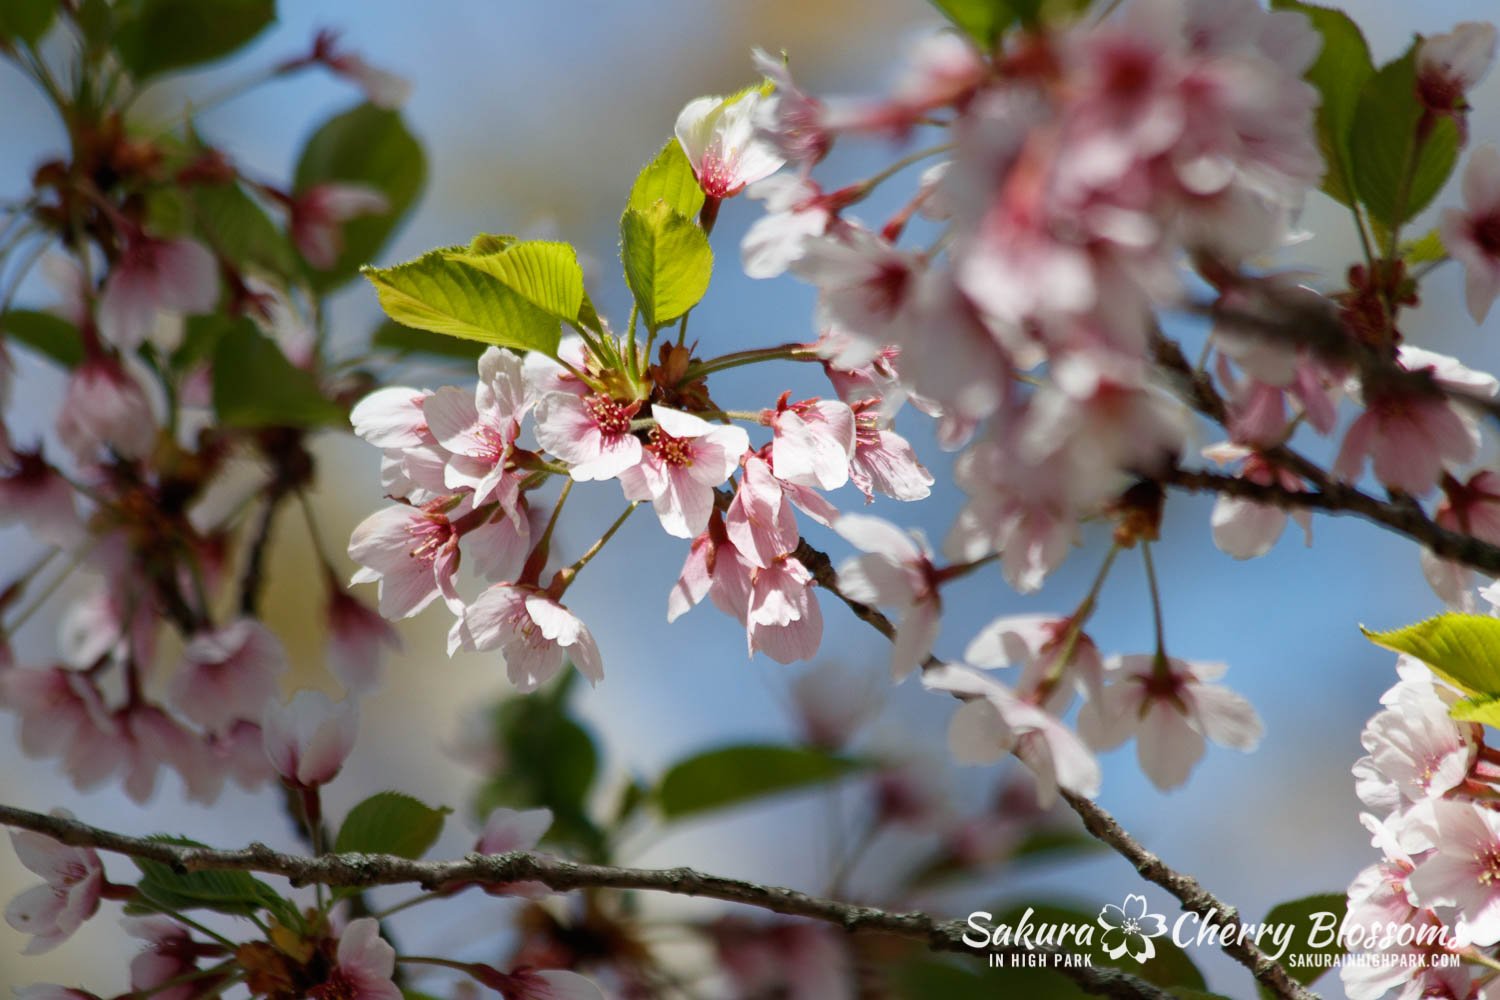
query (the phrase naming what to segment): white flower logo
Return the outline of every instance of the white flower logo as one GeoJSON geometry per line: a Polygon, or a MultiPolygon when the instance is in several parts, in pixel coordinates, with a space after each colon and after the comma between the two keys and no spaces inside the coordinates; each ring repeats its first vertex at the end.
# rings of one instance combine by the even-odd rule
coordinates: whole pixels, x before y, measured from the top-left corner
{"type": "Polygon", "coordinates": [[[1097,923],[1105,930],[1100,942],[1109,958],[1116,959],[1128,952],[1136,961],[1143,964],[1155,956],[1156,950],[1151,938],[1166,934],[1167,928],[1164,916],[1147,911],[1147,902],[1143,895],[1131,894],[1126,896],[1122,905],[1104,905],[1097,918],[1097,923]]]}

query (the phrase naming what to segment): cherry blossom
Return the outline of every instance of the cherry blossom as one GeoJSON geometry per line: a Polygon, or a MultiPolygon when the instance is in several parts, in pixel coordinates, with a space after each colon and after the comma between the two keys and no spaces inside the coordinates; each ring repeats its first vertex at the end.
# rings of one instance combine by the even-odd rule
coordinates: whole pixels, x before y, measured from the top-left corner
{"type": "Polygon", "coordinates": [[[353,702],[348,700],[334,703],[321,691],[301,690],[287,704],[274,700],[265,710],[261,723],[266,755],[283,781],[295,788],[311,788],[331,782],[342,767],[353,745],[358,725],[357,711],[353,702]]]}
{"type": "MultiPolygon", "coordinates": [[[[8,923],[19,932],[33,935],[22,952],[29,955],[46,952],[56,947],[68,938],[97,911],[105,882],[104,871],[98,855],[92,848],[69,847],[41,834],[28,831],[11,833],[11,841],[18,857],[25,867],[45,880],[44,884],[33,887],[16,896],[7,907],[5,915],[8,923]]],[[[70,814],[55,810],[54,815],[71,818],[70,814]]]]}
{"type": "Polygon", "coordinates": [[[1079,715],[1079,732],[1095,749],[1108,750],[1135,736],[1140,767],[1158,788],[1166,790],[1182,785],[1205,751],[1205,739],[1246,752],[1256,747],[1263,728],[1256,713],[1244,697],[1209,682],[1225,671],[1223,664],[1193,663],[1160,654],[1136,654],[1111,657],[1105,664],[1109,682],[1099,697],[1086,703],[1079,715]]]}
{"type": "Polygon", "coordinates": [[[750,445],[747,432],[734,425],[712,425],[698,416],[656,405],[651,413],[655,423],[638,464],[622,471],[619,478],[627,500],[650,500],[665,531],[677,537],[692,538],[705,531],[714,502],[714,490],[730,479],[750,445]]]}
{"type": "Polygon", "coordinates": [[[1102,780],[1098,762],[1082,741],[1057,718],[1033,704],[1021,700],[1008,688],[980,672],[961,666],[946,665],[924,671],[921,678],[926,689],[950,693],[966,699],[956,712],[949,729],[949,745],[957,761],[972,764],[992,763],[1013,752],[1036,776],[1038,801],[1045,809],[1055,802],[1059,788],[1087,797],[1097,796],[1102,780]]]}
{"type": "Polygon", "coordinates": [[[1441,801],[1433,806],[1437,830],[1436,850],[1416,865],[1408,880],[1412,897],[1423,906],[1457,906],[1459,913],[1455,931],[1461,940],[1488,946],[1500,940],[1500,869],[1500,813],[1474,803],[1441,801]]]}
{"type": "Polygon", "coordinates": [[[128,242],[124,254],[105,280],[98,307],[99,332],[108,341],[124,351],[132,351],[145,340],[159,313],[192,314],[206,312],[214,308],[219,292],[218,266],[213,254],[200,243],[189,239],[163,240],[137,235],[128,242]]]}
{"type": "Polygon", "coordinates": [[[1467,95],[1486,75],[1494,62],[1496,51],[1496,27],[1486,22],[1463,22],[1449,32],[1428,36],[1421,41],[1416,54],[1417,92],[1423,103],[1431,112],[1461,115],[1468,110],[1467,95]]]}
{"type": "Polygon", "coordinates": [[[853,412],[847,404],[836,400],[808,400],[789,404],[785,394],[774,410],[766,410],[761,419],[775,431],[771,455],[776,477],[788,483],[830,490],[843,486],[849,480],[849,467],[855,444],[855,421],[853,412]]]}
{"type": "Polygon", "coordinates": [[[751,89],[729,97],[701,97],[690,102],[683,108],[676,121],[675,134],[704,192],[709,198],[722,199],[734,196],[750,184],[763,179],[779,170],[785,160],[757,133],[756,120],[765,98],[759,90],[751,89]]]}
{"type": "Polygon", "coordinates": [[[378,582],[380,613],[390,620],[416,615],[440,595],[457,612],[462,606],[453,581],[459,560],[458,535],[444,508],[452,510],[448,500],[438,500],[423,508],[398,504],[372,514],[356,527],[349,542],[349,556],[362,567],[352,578],[351,583],[378,582]]]}
{"type": "Polygon", "coordinates": [[[311,989],[310,996],[316,1000],[401,1000],[403,994],[393,981],[396,956],[394,948],[380,936],[379,923],[372,917],[363,917],[350,922],[339,938],[335,964],[324,983],[311,989]]]}
{"type": "Polygon", "coordinates": [[[821,191],[813,182],[783,174],[764,179],[747,189],[748,198],[765,201],[766,213],[748,229],[741,243],[741,261],[744,272],[750,277],[760,279],[777,277],[802,258],[807,240],[824,234],[832,217],[821,191]]]}
{"type": "Polygon", "coordinates": [[[1466,278],[1466,301],[1469,312],[1477,324],[1483,322],[1500,291],[1500,150],[1488,145],[1474,150],[1469,156],[1462,178],[1464,209],[1447,208],[1442,211],[1440,229],[1444,246],[1452,257],[1463,264],[1466,278]]]}
{"type": "Polygon", "coordinates": [[[598,393],[581,396],[566,392],[548,392],[537,400],[535,410],[537,439],[544,448],[569,465],[571,478],[579,482],[611,479],[640,462],[642,454],[642,442],[632,433],[631,422],[640,408],[640,403],[623,404],[598,393]]]}
{"type": "Polygon", "coordinates": [[[1040,706],[1055,714],[1063,714],[1080,692],[1092,699],[1098,697],[1102,687],[1105,667],[1096,644],[1073,619],[1046,615],[1016,615],[997,618],[981,629],[969,643],[964,654],[965,663],[987,669],[1021,666],[1021,674],[1015,689],[1024,696],[1038,698],[1040,706]]]}
{"type": "Polygon", "coordinates": [[[259,720],[268,701],[275,696],[278,675],[287,670],[286,654],[279,640],[260,622],[247,618],[241,618],[221,628],[195,636],[184,649],[179,667],[171,682],[171,700],[189,719],[216,733],[226,732],[237,720],[259,720]]]}
{"type": "Polygon", "coordinates": [[[502,582],[487,589],[464,611],[462,622],[467,646],[480,651],[498,649],[504,659],[508,677],[518,690],[529,693],[555,676],[569,660],[593,684],[603,679],[603,667],[595,640],[586,626],[562,604],[537,587],[502,582]]]}
{"type": "Polygon", "coordinates": [[[917,533],[907,534],[888,522],[873,517],[850,514],[839,518],[834,530],[866,554],[845,562],[838,570],[840,589],[853,600],[899,609],[891,660],[892,676],[899,682],[918,669],[929,655],[938,633],[942,608],[938,573],[924,537],[917,533]]]}
{"type": "MultiPolygon", "coordinates": [[[[1291,512],[1281,507],[1257,502],[1247,498],[1222,495],[1216,501],[1210,520],[1215,545],[1222,551],[1238,559],[1256,558],[1269,552],[1282,535],[1289,517],[1295,520],[1303,530],[1307,546],[1311,546],[1311,512],[1292,508],[1291,512]]],[[[1230,444],[1224,444],[1205,450],[1206,454],[1220,461],[1245,460],[1238,475],[1247,481],[1264,485],[1274,485],[1289,492],[1306,492],[1306,486],[1296,475],[1265,459],[1252,449],[1230,444]]]]}
{"type": "Polygon", "coordinates": [[[802,562],[790,554],[781,554],[767,565],[755,568],[751,575],[749,596],[746,613],[748,650],[751,654],[760,650],[781,664],[812,658],[822,642],[823,621],[816,595],[812,592],[813,576],[802,562]]]}
{"type": "Polygon", "coordinates": [[[85,360],[70,376],[57,420],[58,437],[80,462],[89,463],[98,460],[100,450],[106,448],[125,458],[136,459],[145,457],[156,443],[157,422],[148,396],[135,372],[111,356],[96,355],[85,360]]]}
{"type": "Polygon", "coordinates": [[[422,414],[433,437],[449,454],[444,480],[447,487],[473,489],[476,504],[493,497],[512,510],[515,505],[517,481],[506,478],[507,466],[521,422],[533,403],[523,376],[522,362],[517,355],[491,346],[478,359],[479,380],[473,395],[449,386],[422,400],[422,414]]]}
{"type": "Polygon", "coordinates": [[[312,185],[289,200],[290,234],[297,249],[312,267],[325,270],[335,266],[343,249],[343,224],[356,217],[387,213],[391,205],[382,193],[365,185],[330,182],[312,185]]]}

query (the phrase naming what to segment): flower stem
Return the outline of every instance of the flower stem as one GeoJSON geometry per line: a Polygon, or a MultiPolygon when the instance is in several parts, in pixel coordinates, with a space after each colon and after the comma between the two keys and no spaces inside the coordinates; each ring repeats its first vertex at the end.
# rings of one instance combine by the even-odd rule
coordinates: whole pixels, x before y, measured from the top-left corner
{"type": "Polygon", "coordinates": [[[1153,612],[1153,621],[1156,643],[1156,654],[1159,663],[1164,660],[1165,654],[1164,625],[1161,596],[1151,551],[1151,543],[1143,541],[1141,546],[1153,612]]]}
{"type": "Polygon", "coordinates": [[[642,501],[632,501],[611,525],[581,557],[572,565],[561,570],[557,573],[548,589],[548,593],[556,600],[562,595],[581,569],[605,546],[642,501]]]}
{"type": "Polygon", "coordinates": [[[821,357],[812,346],[805,344],[784,344],[773,347],[752,349],[728,354],[696,363],[689,366],[678,384],[682,385],[711,373],[745,365],[777,360],[822,361],[821,357]]]}

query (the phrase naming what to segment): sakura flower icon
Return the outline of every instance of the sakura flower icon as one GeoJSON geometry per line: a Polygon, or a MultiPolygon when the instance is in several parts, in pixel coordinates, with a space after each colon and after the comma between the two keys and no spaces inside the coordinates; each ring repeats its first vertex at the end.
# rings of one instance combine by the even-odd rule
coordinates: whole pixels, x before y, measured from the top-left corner
{"type": "Polygon", "coordinates": [[[1151,939],[1166,934],[1167,928],[1163,915],[1148,912],[1146,899],[1142,895],[1129,894],[1120,906],[1109,904],[1102,907],[1096,922],[1105,930],[1100,942],[1110,959],[1117,959],[1128,952],[1136,961],[1143,964],[1155,956],[1156,950],[1151,939]]]}

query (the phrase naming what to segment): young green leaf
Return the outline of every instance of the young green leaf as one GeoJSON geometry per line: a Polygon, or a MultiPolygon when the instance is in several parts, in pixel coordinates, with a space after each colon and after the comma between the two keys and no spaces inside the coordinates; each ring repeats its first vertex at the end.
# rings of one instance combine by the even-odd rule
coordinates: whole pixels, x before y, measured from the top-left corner
{"type": "Polygon", "coordinates": [[[1322,38],[1322,46],[1317,59],[1304,77],[1320,92],[1321,102],[1318,113],[1318,134],[1327,169],[1322,186],[1324,192],[1346,206],[1353,203],[1349,141],[1361,89],[1375,72],[1367,43],[1356,23],[1345,12],[1295,0],[1272,0],[1272,8],[1300,12],[1306,16],[1322,38]]]}
{"type": "Polygon", "coordinates": [[[457,254],[452,258],[493,277],[525,301],[550,316],[565,322],[576,322],[584,295],[582,271],[574,248],[567,243],[544,241],[528,241],[514,243],[493,251],[457,254]]]}
{"type": "MultiPolygon", "coordinates": [[[[1291,978],[1304,985],[1310,984],[1331,968],[1335,960],[1348,951],[1339,942],[1336,930],[1343,921],[1347,908],[1347,897],[1343,892],[1313,895],[1279,904],[1268,913],[1264,923],[1269,927],[1287,926],[1292,928],[1290,943],[1283,956],[1282,963],[1291,978]],[[1327,938],[1328,944],[1315,948],[1311,946],[1315,931],[1320,932],[1319,940],[1327,938]]],[[[1274,993],[1260,986],[1260,997],[1273,999],[1274,993]]]]}
{"type": "Polygon", "coordinates": [[[83,360],[82,338],[78,330],[70,323],[50,313],[28,310],[11,310],[0,316],[0,332],[4,338],[21,344],[70,369],[83,360]]]}
{"type": "MultiPolygon", "coordinates": [[[[177,911],[203,909],[239,916],[248,916],[262,909],[281,915],[291,908],[271,887],[244,871],[202,871],[178,873],[163,863],[142,859],[133,859],[144,876],[138,884],[139,897],[136,903],[142,910],[177,911]]],[[[149,839],[185,847],[203,847],[207,845],[184,838],[168,836],[154,836],[149,839]]]]}
{"type": "Polygon", "coordinates": [[[666,818],[676,819],[838,780],[864,768],[866,763],[816,750],[780,745],[747,744],[724,747],[697,754],[673,765],[661,779],[655,794],[656,804],[666,818]]]}
{"type": "Polygon", "coordinates": [[[1418,131],[1426,113],[1416,91],[1415,44],[1400,58],[1382,67],[1361,86],[1349,141],[1351,172],[1355,192],[1375,221],[1388,231],[1395,229],[1425,208],[1446,182],[1456,163],[1459,145],[1458,127],[1450,117],[1429,119],[1426,136],[1419,141],[1418,131]]]}
{"type": "Polygon", "coordinates": [[[472,362],[476,361],[485,348],[480,342],[435,334],[428,331],[415,329],[388,319],[376,329],[371,338],[372,347],[393,352],[401,355],[423,354],[472,362]]]}
{"type": "Polygon", "coordinates": [[[344,283],[376,256],[418,195],[425,178],[426,162],[420,145],[410,133],[397,112],[363,103],[327,121],[312,137],[302,152],[295,174],[295,190],[300,193],[317,184],[331,182],[363,185],[373,188],[387,198],[388,212],[359,216],[342,224],[344,247],[335,266],[326,271],[314,271],[310,278],[316,290],[324,291],[344,283]]]}
{"type": "Polygon", "coordinates": [[[1417,239],[1405,242],[1400,249],[1401,255],[1408,265],[1436,262],[1446,259],[1447,252],[1438,229],[1434,228],[1417,239]]]}
{"type": "MultiPolygon", "coordinates": [[[[558,315],[538,305],[497,276],[504,268],[493,270],[477,264],[506,255],[511,251],[476,257],[465,248],[451,247],[432,251],[412,261],[389,268],[365,268],[363,272],[375,288],[381,305],[390,318],[405,326],[494,345],[536,351],[555,357],[561,334],[558,315]]],[[[534,296],[557,304],[557,299],[548,299],[550,283],[539,278],[536,287],[527,286],[534,296]]],[[[515,269],[522,276],[533,274],[528,266],[515,269]]]]}
{"type": "Polygon", "coordinates": [[[323,395],[315,377],[309,372],[293,365],[275,344],[259,332],[249,320],[242,319],[220,334],[214,352],[213,379],[213,403],[219,420],[226,425],[236,427],[309,427],[346,423],[347,416],[343,409],[323,395]]]}
{"type": "Polygon", "coordinates": [[[420,858],[430,849],[441,833],[445,818],[453,810],[446,808],[433,808],[406,794],[388,790],[371,796],[352,808],[339,829],[334,848],[339,853],[352,852],[372,854],[390,854],[411,859],[420,858]]]}
{"type": "Polygon", "coordinates": [[[704,194],[685,152],[677,138],[668,141],[654,159],[639,174],[630,192],[627,208],[642,212],[649,211],[657,201],[665,201],[670,208],[689,219],[696,218],[704,203],[704,194]]]}
{"type": "Polygon", "coordinates": [[[706,234],[695,222],[672,209],[664,200],[645,210],[627,209],[621,221],[622,259],[627,283],[638,304],[645,324],[653,330],[672,322],[698,303],[707,290],[712,271],[713,257],[706,234]]]}
{"type": "Polygon", "coordinates": [[[1410,655],[1424,662],[1439,676],[1469,694],[1500,699],[1500,619],[1474,614],[1445,613],[1401,629],[1377,633],[1362,629],[1366,637],[1375,644],[1394,651],[1410,655]]]}
{"type": "Polygon", "coordinates": [[[17,39],[33,46],[45,36],[53,21],[57,6],[57,0],[5,0],[0,6],[0,39],[17,39]]]}
{"type": "Polygon", "coordinates": [[[275,20],[275,0],[215,0],[211,4],[200,0],[120,0],[114,11],[115,47],[123,64],[138,80],[220,58],[245,45],[275,20]]]}
{"type": "Polygon", "coordinates": [[[994,51],[998,39],[1005,29],[1016,21],[1016,12],[1010,0],[931,0],[934,6],[957,27],[971,38],[986,52],[994,51]]]}

